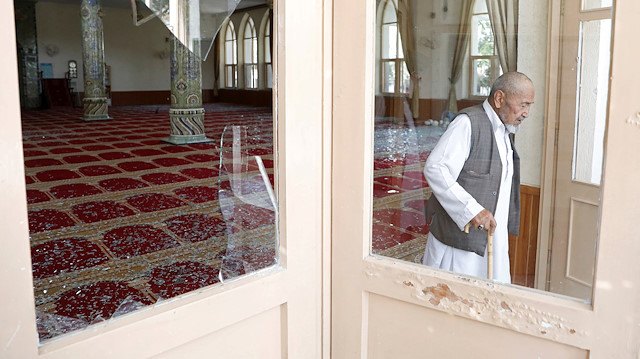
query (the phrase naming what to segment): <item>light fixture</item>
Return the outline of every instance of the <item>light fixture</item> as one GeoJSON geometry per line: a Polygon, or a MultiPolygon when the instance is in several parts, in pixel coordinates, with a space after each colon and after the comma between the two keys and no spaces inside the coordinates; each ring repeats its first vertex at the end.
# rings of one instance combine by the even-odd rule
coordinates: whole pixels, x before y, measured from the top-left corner
{"type": "Polygon", "coordinates": [[[74,60],[69,60],[68,63],[68,68],[67,77],[70,78],[77,78],[77,62],[74,60]]]}

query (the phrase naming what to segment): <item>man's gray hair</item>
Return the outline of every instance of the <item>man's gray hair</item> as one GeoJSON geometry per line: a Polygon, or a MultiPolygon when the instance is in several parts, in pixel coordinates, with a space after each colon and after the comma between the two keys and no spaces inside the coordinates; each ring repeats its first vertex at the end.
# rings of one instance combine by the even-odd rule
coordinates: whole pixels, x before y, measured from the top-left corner
{"type": "Polygon", "coordinates": [[[491,89],[489,96],[491,98],[493,98],[494,94],[499,90],[503,92],[508,95],[514,94],[518,94],[522,89],[522,83],[526,80],[530,83],[532,83],[531,79],[524,74],[519,72],[507,72],[502,75],[495,80],[491,89]]]}

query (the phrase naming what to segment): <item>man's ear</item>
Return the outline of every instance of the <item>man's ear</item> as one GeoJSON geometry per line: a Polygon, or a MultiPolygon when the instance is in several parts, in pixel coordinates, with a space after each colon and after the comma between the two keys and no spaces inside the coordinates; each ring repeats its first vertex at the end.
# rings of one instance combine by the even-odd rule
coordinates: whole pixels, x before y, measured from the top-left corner
{"type": "Polygon", "coordinates": [[[504,107],[504,106],[506,102],[506,97],[505,93],[501,90],[499,90],[494,93],[494,97],[493,98],[494,104],[497,109],[504,107]]]}

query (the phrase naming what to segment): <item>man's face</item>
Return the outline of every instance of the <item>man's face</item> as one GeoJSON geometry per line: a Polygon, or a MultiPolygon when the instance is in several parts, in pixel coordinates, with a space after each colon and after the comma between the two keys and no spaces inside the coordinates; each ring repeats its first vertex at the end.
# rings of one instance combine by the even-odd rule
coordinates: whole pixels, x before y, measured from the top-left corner
{"type": "Polygon", "coordinates": [[[528,117],[530,108],[534,101],[534,91],[533,86],[527,82],[522,87],[520,93],[506,94],[500,91],[496,103],[498,108],[497,114],[506,127],[517,129],[524,119],[528,117]]]}

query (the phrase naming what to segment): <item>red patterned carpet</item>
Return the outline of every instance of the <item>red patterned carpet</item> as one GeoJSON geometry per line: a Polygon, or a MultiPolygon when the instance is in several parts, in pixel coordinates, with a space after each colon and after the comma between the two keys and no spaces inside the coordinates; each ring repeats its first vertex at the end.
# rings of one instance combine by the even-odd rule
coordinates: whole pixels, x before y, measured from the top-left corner
{"type": "MultiPolygon", "coordinates": [[[[22,117],[29,220],[38,328],[43,340],[212,284],[276,264],[275,216],[254,156],[260,156],[273,184],[273,127],[271,109],[218,105],[206,105],[205,129],[212,143],[176,146],[160,141],[169,135],[168,107],[117,107],[109,109],[113,121],[83,122],[80,109],[25,111],[22,117]],[[244,135],[242,144],[242,182],[226,167],[227,160],[237,155],[231,147],[233,142],[225,128],[232,125],[241,126],[244,135]]],[[[421,210],[429,189],[422,175],[422,165],[443,129],[426,126],[410,128],[379,118],[376,129],[373,194],[374,198],[373,253],[416,262],[420,261],[428,230],[421,210]]]]}
{"type": "Polygon", "coordinates": [[[111,108],[110,113],[114,120],[98,122],[80,122],[81,110],[25,111],[22,117],[26,179],[35,294],[40,338],[45,339],[169,298],[218,282],[220,276],[228,279],[275,264],[274,206],[264,205],[267,191],[253,156],[260,156],[273,183],[272,117],[270,108],[207,106],[205,124],[208,137],[216,141],[211,143],[176,146],[160,141],[169,135],[168,107],[111,108]],[[242,181],[234,180],[220,163],[221,156],[232,152],[230,148],[220,149],[223,132],[227,125],[242,126],[246,134],[242,148],[242,181]]]}

